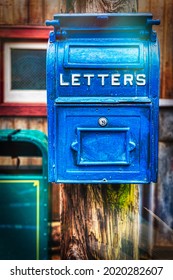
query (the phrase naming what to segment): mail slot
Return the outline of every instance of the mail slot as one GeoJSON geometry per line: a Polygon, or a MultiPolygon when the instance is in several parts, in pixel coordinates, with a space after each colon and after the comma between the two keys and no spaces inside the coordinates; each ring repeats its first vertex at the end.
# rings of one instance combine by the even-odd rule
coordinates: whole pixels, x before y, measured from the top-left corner
{"type": "Polygon", "coordinates": [[[47,56],[47,84],[48,118],[49,160],[49,181],[67,183],[144,183],[155,182],[157,178],[158,150],[158,116],[159,86],[159,46],[156,32],[152,29],[153,25],[159,24],[160,20],[154,20],[152,14],[135,13],[137,14],[55,14],[53,21],[47,21],[46,25],[54,25],[54,30],[50,34],[47,56]]]}

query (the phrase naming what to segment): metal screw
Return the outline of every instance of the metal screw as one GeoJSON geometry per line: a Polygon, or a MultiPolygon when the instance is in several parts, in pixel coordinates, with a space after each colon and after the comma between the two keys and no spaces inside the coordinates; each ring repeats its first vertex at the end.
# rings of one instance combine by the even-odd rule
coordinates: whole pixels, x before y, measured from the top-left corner
{"type": "Polygon", "coordinates": [[[98,122],[100,126],[104,127],[105,126],[106,126],[108,122],[107,118],[103,117],[99,118],[98,122]]]}

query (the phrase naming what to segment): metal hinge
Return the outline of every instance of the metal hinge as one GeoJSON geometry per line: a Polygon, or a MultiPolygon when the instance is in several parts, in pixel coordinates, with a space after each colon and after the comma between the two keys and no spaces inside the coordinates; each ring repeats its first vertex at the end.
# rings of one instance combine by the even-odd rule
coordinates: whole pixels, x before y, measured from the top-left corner
{"type": "Polygon", "coordinates": [[[50,34],[50,42],[55,42],[56,40],[57,39],[62,40],[60,39],[65,39],[67,34],[66,31],[65,31],[60,28],[60,24],[59,20],[46,20],[46,26],[52,26],[54,27],[54,31],[51,31],[50,34]]]}

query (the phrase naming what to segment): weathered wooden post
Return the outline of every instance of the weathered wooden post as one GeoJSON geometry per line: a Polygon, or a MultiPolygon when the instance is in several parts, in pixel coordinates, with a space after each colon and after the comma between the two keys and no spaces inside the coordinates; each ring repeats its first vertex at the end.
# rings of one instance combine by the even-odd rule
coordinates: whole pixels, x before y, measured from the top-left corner
{"type": "MultiPolygon", "coordinates": [[[[61,186],[61,222],[61,259],[138,259],[138,233],[139,229],[138,218],[138,186],[125,184],[117,185],[106,184],[102,185],[82,184],[66,184],[61,186]]],[[[87,0],[83,1],[77,0],[68,0],[66,3],[67,12],[75,13],[80,12],[94,13],[101,12],[113,13],[120,12],[137,12],[137,0],[128,0],[124,1],[110,0],[87,0]]]]}

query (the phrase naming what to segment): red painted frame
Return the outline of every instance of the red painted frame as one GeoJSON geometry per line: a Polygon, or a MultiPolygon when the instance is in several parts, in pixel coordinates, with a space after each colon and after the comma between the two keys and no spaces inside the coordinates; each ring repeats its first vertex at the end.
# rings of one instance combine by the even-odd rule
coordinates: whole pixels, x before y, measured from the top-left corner
{"type": "Polygon", "coordinates": [[[46,42],[48,41],[49,33],[51,29],[50,27],[40,26],[10,26],[0,25],[0,116],[45,116],[47,115],[46,106],[45,104],[41,104],[39,103],[35,104],[9,103],[4,103],[3,100],[4,79],[3,66],[3,46],[4,42],[7,42],[11,40],[22,40],[39,42],[42,41],[46,42]]]}

